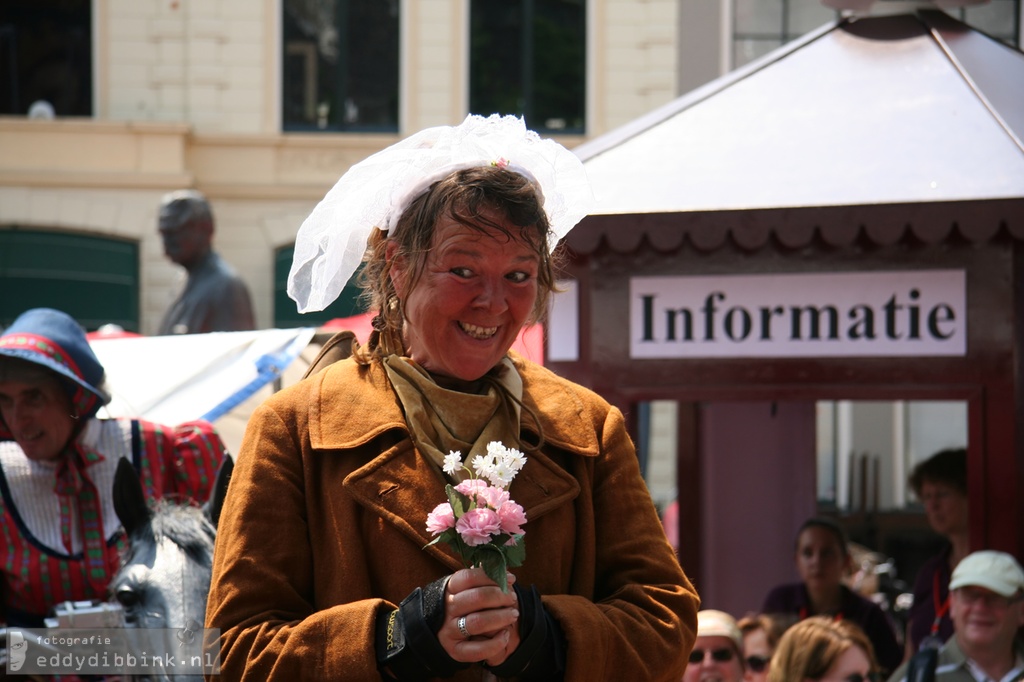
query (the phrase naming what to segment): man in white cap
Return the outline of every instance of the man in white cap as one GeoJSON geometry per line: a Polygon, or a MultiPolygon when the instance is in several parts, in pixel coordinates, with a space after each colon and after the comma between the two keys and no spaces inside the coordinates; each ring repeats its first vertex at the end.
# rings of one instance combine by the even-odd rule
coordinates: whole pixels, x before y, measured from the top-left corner
{"type": "Polygon", "coordinates": [[[744,666],[742,656],[742,635],[736,620],[730,614],[717,610],[706,609],[698,612],[697,636],[683,678],[683,682],[741,682],[744,677],[744,666]]]}
{"type": "Polygon", "coordinates": [[[969,554],[954,569],[950,582],[950,610],[955,633],[929,662],[928,652],[920,652],[890,677],[890,682],[905,680],[912,682],[934,679],[939,682],[1010,682],[1024,679],[1024,646],[1017,639],[1017,632],[1024,624],[1024,571],[1014,557],[1003,552],[984,550],[969,554]],[[928,674],[934,665],[934,673],[928,674]]]}

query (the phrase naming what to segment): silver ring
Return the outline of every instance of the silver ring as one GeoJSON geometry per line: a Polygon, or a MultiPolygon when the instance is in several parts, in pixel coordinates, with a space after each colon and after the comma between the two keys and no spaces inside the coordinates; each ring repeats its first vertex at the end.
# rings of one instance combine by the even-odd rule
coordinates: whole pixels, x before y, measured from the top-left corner
{"type": "Polygon", "coordinates": [[[462,616],[457,619],[457,626],[459,631],[465,638],[469,639],[471,636],[466,627],[466,617],[462,616]]]}

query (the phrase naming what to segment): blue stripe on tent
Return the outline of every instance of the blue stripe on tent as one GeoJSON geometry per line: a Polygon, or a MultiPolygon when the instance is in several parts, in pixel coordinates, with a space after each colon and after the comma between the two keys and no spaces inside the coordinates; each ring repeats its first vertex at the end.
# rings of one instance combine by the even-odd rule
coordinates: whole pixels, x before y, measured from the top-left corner
{"type": "Polygon", "coordinates": [[[242,388],[226,398],[199,418],[211,422],[215,421],[236,407],[254,394],[261,388],[280,376],[283,371],[289,366],[308,343],[308,339],[305,334],[301,334],[283,350],[275,353],[264,354],[255,361],[257,376],[242,388]]]}

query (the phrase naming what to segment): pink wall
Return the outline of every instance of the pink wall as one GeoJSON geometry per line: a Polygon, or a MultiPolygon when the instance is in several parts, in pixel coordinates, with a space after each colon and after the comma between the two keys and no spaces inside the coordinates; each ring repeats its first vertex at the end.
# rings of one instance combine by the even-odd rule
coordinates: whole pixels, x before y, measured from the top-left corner
{"type": "Polygon", "coordinates": [[[778,583],[798,581],[794,565],[793,544],[797,527],[816,512],[815,474],[815,410],[813,402],[776,403],[764,402],[719,402],[702,404],[699,417],[702,490],[702,584],[697,586],[702,599],[702,608],[718,608],[740,617],[751,611],[758,611],[767,592],[778,583]]]}

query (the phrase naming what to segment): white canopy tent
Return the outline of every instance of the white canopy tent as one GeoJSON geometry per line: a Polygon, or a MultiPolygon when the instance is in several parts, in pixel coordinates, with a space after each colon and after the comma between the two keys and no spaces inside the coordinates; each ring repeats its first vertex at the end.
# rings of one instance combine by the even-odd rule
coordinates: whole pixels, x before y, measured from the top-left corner
{"type": "MultiPolygon", "coordinates": [[[[140,417],[169,426],[198,418],[213,422],[231,453],[238,454],[248,417],[258,405],[280,388],[299,381],[325,342],[337,331],[352,330],[360,343],[366,343],[370,333],[370,315],[335,319],[320,328],[311,327],[165,336],[116,335],[107,338],[97,333],[90,334],[90,343],[106,371],[107,387],[114,398],[99,415],[140,417]]],[[[513,346],[514,351],[540,364],[544,361],[543,329],[541,325],[531,325],[522,331],[513,346]]]]}
{"type": "Polygon", "coordinates": [[[254,407],[273,391],[272,383],[279,379],[298,380],[319,347],[308,350],[317,328],[301,328],[147,337],[91,338],[90,343],[105,369],[112,400],[101,412],[101,416],[131,416],[171,425],[195,419],[205,419],[214,423],[231,452],[237,453],[248,417],[254,407]],[[307,362],[294,363],[301,355],[309,355],[307,362]]]}

